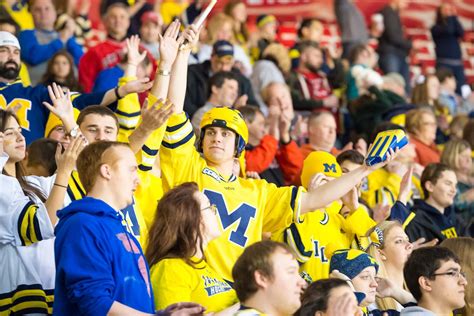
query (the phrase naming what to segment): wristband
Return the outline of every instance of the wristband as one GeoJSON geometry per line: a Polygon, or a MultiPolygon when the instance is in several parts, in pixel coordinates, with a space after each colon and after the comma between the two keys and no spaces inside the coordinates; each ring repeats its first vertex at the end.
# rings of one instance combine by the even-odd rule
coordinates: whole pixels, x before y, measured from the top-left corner
{"type": "Polygon", "coordinates": [[[165,76],[170,76],[171,72],[172,71],[166,70],[158,69],[158,72],[157,70],[158,75],[165,76]]]}
{"type": "Polygon", "coordinates": [[[54,186],[58,186],[64,188],[68,189],[66,188],[68,187],[57,183],[54,183],[54,186]]]}
{"type": "Polygon", "coordinates": [[[119,89],[119,87],[116,87],[114,90],[115,95],[118,101],[119,100],[123,98],[123,97],[120,96],[118,91],[119,89]]]}

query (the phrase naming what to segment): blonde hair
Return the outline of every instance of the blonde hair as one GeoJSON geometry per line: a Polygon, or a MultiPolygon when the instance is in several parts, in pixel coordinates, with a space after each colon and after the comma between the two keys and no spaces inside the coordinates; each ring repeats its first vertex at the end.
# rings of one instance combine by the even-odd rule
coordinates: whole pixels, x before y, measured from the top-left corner
{"type": "MultiPolygon", "coordinates": [[[[367,253],[371,256],[376,259],[379,265],[378,276],[383,278],[390,279],[383,260],[381,260],[381,255],[378,249],[383,249],[384,247],[384,242],[386,237],[393,228],[398,227],[403,228],[401,223],[397,221],[384,221],[376,225],[383,233],[384,240],[379,248],[374,245],[372,245],[367,249],[367,253]]],[[[382,311],[393,310],[397,310],[398,306],[397,301],[391,298],[382,298],[376,297],[376,303],[378,308],[382,311]]]]}
{"type": "MultiPolygon", "coordinates": [[[[440,245],[449,249],[457,255],[460,261],[461,268],[466,274],[466,279],[469,281],[474,279],[474,270],[473,266],[474,258],[474,239],[467,237],[460,237],[456,238],[445,239],[440,245]]],[[[466,285],[465,300],[466,304],[464,308],[461,309],[461,316],[472,316],[474,312],[474,286],[470,282],[466,285]]]]}
{"type": "Polygon", "coordinates": [[[471,152],[471,147],[467,141],[463,140],[452,140],[447,142],[441,156],[441,162],[447,165],[456,171],[459,167],[459,155],[468,148],[471,152]]]}
{"type": "Polygon", "coordinates": [[[279,69],[285,74],[287,74],[291,69],[291,59],[289,55],[288,49],[284,46],[280,44],[276,43],[272,43],[265,48],[262,54],[262,59],[269,58],[273,58],[276,62],[279,69]]]}
{"type": "Polygon", "coordinates": [[[408,132],[416,135],[421,130],[422,124],[422,120],[421,120],[424,115],[429,115],[433,117],[434,118],[436,118],[434,113],[431,108],[425,107],[421,107],[423,108],[419,108],[411,110],[406,113],[406,118],[405,127],[408,132]]]}
{"type": "Polygon", "coordinates": [[[225,23],[227,23],[231,26],[232,32],[231,39],[228,41],[235,45],[236,42],[233,30],[234,30],[234,22],[233,18],[229,16],[224,13],[218,13],[210,19],[208,25],[207,24],[208,38],[208,44],[212,45],[213,44],[217,41],[217,35],[219,31],[225,23]]]}

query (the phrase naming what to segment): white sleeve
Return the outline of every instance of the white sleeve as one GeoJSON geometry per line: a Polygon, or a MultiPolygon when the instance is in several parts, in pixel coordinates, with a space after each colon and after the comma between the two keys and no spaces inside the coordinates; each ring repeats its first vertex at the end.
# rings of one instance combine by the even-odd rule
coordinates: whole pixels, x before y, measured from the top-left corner
{"type": "MultiPolygon", "coordinates": [[[[54,230],[45,207],[41,202],[35,203],[27,196],[23,192],[19,183],[16,178],[0,174],[0,244],[14,244],[20,246],[26,246],[36,242],[54,237],[54,230]]],[[[3,162],[0,156],[0,169],[3,169],[3,162]]]]}

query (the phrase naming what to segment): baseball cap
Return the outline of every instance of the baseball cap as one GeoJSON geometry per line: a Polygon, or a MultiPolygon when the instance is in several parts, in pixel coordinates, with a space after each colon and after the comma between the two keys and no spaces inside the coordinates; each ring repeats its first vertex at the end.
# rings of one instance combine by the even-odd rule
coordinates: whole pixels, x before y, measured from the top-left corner
{"type": "Polygon", "coordinates": [[[12,34],[8,32],[2,31],[0,31],[0,46],[13,46],[19,49],[21,49],[18,39],[12,34]]]}
{"type": "Polygon", "coordinates": [[[218,40],[213,46],[213,55],[217,55],[219,58],[224,57],[233,57],[234,55],[234,50],[233,46],[230,42],[223,40],[218,40]]]}
{"type": "Polygon", "coordinates": [[[316,173],[322,173],[329,177],[336,178],[342,176],[342,171],[340,166],[337,162],[336,158],[331,154],[327,152],[323,151],[312,151],[307,157],[304,161],[303,167],[301,175],[301,184],[307,189],[311,179],[316,173]]]}
{"type": "Polygon", "coordinates": [[[152,22],[156,24],[159,24],[160,18],[156,12],[152,11],[146,11],[141,17],[141,23],[144,24],[148,22],[152,22]]]}

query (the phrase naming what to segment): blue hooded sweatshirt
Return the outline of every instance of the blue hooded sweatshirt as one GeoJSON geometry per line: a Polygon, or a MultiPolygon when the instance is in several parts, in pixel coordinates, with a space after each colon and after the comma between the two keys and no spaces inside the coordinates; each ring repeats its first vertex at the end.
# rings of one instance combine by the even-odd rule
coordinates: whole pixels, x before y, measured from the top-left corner
{"type": "Polygon", "coordinates": [[[55,231],[56,235],[55,246],[56,275],[55,298],[53,309],[53,315],[106,315],[115,301],[140,311],[154,314],[154,304],[149,275],[149,269],[138,241],[122,226],[122,216],[104,201],[88,197],[73,202],[64,209],[58,212],[59,221],[55,231]]]}

